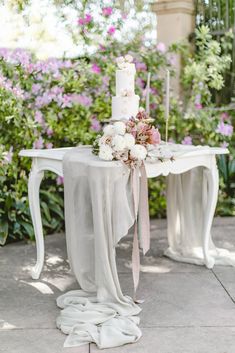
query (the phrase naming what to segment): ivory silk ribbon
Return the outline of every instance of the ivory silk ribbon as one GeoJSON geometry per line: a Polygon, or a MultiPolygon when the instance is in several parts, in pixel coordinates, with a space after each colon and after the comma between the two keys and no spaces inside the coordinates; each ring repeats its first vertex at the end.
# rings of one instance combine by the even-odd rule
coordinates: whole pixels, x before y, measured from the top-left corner
{"type": "Polygon", "coordinates": [[[133,245],[132,256],[132,270],[134,286],[134,296],[135,294],[139,283],[140,265],[139,242],[139,236],[143,250],[143,254],[146,254],[150,247],[150,226],[149,213],[148,196],[148,192],[147,177],[144,163],[143,162],[139,168],[133,168],[131,171],[131,178],[133,198],[135,218],[134,229],[133,245]]]}

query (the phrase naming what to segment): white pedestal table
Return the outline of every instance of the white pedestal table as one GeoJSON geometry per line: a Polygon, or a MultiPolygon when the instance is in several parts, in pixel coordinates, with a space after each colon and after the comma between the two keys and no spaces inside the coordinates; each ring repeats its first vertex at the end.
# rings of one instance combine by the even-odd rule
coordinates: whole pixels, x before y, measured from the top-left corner
{"type": "MultiPolygon", "coordinates": [[[[216,205],[217,201],[219,184],[217,164],[216,163],[216,155],[227,154],[229,150],[222,148],[214,148],[199,146],[183,146],[179,145],[182,150],[173,161],[167,159],[162,161],[158,160],[150,163],[145,163],[148,178],[156,177],[161,175],[166,176],[170,174],[180,174],[188,171],[194,168],[201,166],[205,167],[207,171],[208,189],[208,194],[205,219],[203,227],[203,262],[208,268],[212,268],[215,262],[210,255],[209,251],[210,233],[216,205]]],[[[32,158],[32,165],[28,183],[28,191],[30,210],[36,239],[37,259],[36,265],[33,268],[31,274],[33,279],[39,279],[44,263],[44,241],[41,216],[39,195],[40,185],[45,171],[51,171],[62,177],[63,175],[62,163],[64,154],[72,148],[62,148],[42,150],[22,150],[19,155],[22,157],[32,158]]],[[[187,259],[182,259],[172,256],[177,260],[187,262],[187,259]]],[[[81,148],[87,148],[87,146],[81,146],[81,148]]]]}

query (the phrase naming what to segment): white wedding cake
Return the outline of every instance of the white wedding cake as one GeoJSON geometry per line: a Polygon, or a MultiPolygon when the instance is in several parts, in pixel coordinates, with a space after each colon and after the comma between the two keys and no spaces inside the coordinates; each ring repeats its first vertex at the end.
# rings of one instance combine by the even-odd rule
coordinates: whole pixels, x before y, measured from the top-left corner
{"type": "Polygon", "coordinates": [[[117,60],[118,69],[116,71],[116,96],[112,97],[112,116],[111,120],[115,121],[116,120],[127,120],[133,116],[134,117],[136,116],[139,110],[139,96],[135,94],[135,75],[136,71],[132,56],[127,55],[124,57],[119,57],[117,60]]]}

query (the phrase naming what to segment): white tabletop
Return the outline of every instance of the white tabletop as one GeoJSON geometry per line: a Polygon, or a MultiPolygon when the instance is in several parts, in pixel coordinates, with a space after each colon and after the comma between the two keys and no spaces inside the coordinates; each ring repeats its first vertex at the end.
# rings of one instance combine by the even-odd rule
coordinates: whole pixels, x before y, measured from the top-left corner
{"type": "MultiPolygon", "coordinates": [[[[169,151],[174,156],[178,158],[194,156],[207,155],[217,155],[228,154],[229,150],[226,148],[217,147],[201,146],[197,146],[174,144],[170,144],[166,145],[164,144],[159,147],[163,151],[162,154],[163,159],[166,151],[169,158],[169,151]]],[[[58,160],[62,161],[65,153],[75,147],[63,147],[65,148],[41,149],[33,149],[21,150],[19,154],[22,157],[38,158],[58,160]]],[[[89,145],[77,146],[82,149],[89,149],[92,147],[89,145]]],[[[158,150],[157,157],[161,156],[158,150]]]]}

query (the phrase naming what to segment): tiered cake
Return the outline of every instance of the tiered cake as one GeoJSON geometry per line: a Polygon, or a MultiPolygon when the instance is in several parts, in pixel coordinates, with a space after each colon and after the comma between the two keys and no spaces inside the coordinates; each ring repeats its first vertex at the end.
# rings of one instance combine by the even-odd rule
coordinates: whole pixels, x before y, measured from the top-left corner
{"type": "Polygon", "coordinates": [[[116,96],[112,97],[112,116],[111,120],[127,120],[133,116],[135,117],[137,115],[139,108],[139,96],[135,94],[135,75],[136,71],[134,62],[132,64],[133,58],[129,55],[124,56],[126,57],[121,57],[117,59],[118,68],[116,71],[116,96]]]}

